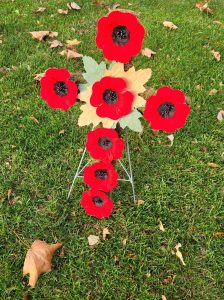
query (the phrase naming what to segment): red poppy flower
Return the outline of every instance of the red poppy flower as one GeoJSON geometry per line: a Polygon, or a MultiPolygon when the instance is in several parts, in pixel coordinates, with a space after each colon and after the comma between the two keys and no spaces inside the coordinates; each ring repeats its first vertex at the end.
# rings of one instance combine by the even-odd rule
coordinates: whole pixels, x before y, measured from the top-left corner
{"type": "Polygon", "coordinates": [[[132,56],[136,56],[140,51],[142,47],[142,43],[144,38],[144,28],[139,22],[137,18],[134,14],[128,12],[114,11],[107,16],[99,19],[97,29],[96,43],[99,48],[103,50],[103,55],[109,60],[115,60],[119,62],[125,63],[129,62],[132,56]]]}
{"type": "Polygon", "coordinates": [[[122,155],[122,152],[124,147],[124,143],[123,139],[118,137],[118,133],[113,129],[102,128],[98,128],[93,131],[90,131],[87,135],[86,149],[90,154],[92,158],[100,160],[106,162],[110,162],[110,161],[119,159],[122,155]]]}
{"type": "Polygon", "coordinates": [[[103,117],[107,117],[116,120],[130,113],[131,109],[132,109],[132,105],[134,98],[133,94],[129,91],[125,90],[126,86],[126,82],[122,78],[108,77],[103,77],[102,79],[94,84],[92,88],[92,94],[90,100],[91,106],[97,107],[96,112],[98,116],[103,117]]]}
{"type": "Polygon", "coordinates": [[[93,189],[102,190],[100,191],[108,192],[112,189],[116,188],[117,184],[118,176],[118,174],[111,163],[99,162],[97,162],[85,168],[84,173],[84,182],[88,185],[93,189]]]}
{"type": "Polygon", "coordinates": [[[150,96],[147,101],[146,106],[144,113],[144,116],[154,130],[163,130],[167,132],[174,132],[175,130],[183,127],[190,112],[190,108],[185,102],[185,97],[184,93],[179,90],[172,89],[168,87],[161,87],[157,92],[156,96],[150,96]]]}
{"type": "Polygon", "coordinates": [[[51,108],[58,109],[67,110],[76,103],[76,99],[78,91],[77,86],[75,82],[70,80],[70,73],[65,69],[60,69],[52,68],[47,70],[45,76],[41,79],[40,83],[41,87],[40,95],[47,103],[51,108]]]}
{"type": "Polygon", "coordinates": [[[80,202],[82,206],[85,210],[86,214],[93,216],[99,219],[106,218],[104,217],[109,217],[112,212],[114,205],[113,206],[113,201],[104,193],[100,191],[92,190],[88,190],[90,191],[85,191],[82,196],[81,202],[80,202]]]}

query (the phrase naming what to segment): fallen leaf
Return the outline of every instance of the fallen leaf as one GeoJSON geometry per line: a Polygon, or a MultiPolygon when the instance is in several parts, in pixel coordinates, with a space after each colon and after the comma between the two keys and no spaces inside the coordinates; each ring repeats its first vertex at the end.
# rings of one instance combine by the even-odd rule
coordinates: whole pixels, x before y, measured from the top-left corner
{"type": "Polygon", "coordinates": [[[78,39],[74,39],[72,40],[66,40],[66,47],[71,49],[75,46],[80,44],[80,41],[76,40],[78,39]]]}
{"type": "Polygon", "coordinates": [[[7,193],[7,198],[9,202],[11,201],[12,189],[9,189],[7,193]]]}
{"type": "Polygon", "coordinates": [[[80,10],[81,8],[78,4],[74,2],[69,2],[71,3],[67,3],[68,8],[74,10],[80,10]]]}
{"type": "Polygon", "coordinates": [[[208,3],[207,1],[205,4],[200,3],[196,3],[195,7],[198,9],[202,12],[204,12],[208,14],[212,14],[214,12],[209,8],[208,3]]]}
{"type": "Polygon", "coordinates": [[[4,43],[3,42],[3,37],[4,36],[0,35],[0,44],[4,43]]]}
{"type": "Polygon", "coordinates": [[[29,285],[34,288],[38,279],[39,275],[43,273],[44,272],[50,272],[51,270],[51,263],[52,257],[54,253],[57,249],[61,247],[61,243],[52,244],[48,244],[44,241],[39,240],[35,240],[31,247],[28,251],[25,258],[23,269],[23,277],[27,274],[31,275],[30,276],[29,281],[29,285]]]}
{"type": "Polygon", "coordinates": [[[171,143],[170,146],[173,146],[174,140],[174,135],[172,134],[170,135],[168,135],[167,138],[171,143]]]}
{"type": "Polygon", "coordinates": [[[63,248],[59,255],[60,257],[64,257],[65,255],[63,248]]]}
{"type": "Polygon", "coordinates": [[[33,115],[31,117],[30,115],[30,119],[36,124],[39,124],[39,122],[33,115]]]}
{"type": "Polygon", "coordinates": [[[143,205],[145,201],[140,199],[136,201],[137,205],[138,206],[143,205]]]}
{"type": "Polygon", "coordinates": [[[83,55],[79,53],[72,50],[69,50],[68,48],[67,53],[67,60],[78,58],[83,57],[83,55]]]}
{"type": "Polygon", "coordinates": [[[212,235],[217,236],[224,236],[224,232],[216,232],[212,235]]]}
{"type": "Polygon", "coordinates": [[[63,45],[63,43],[57,40],[54,40],[49,42],[50,46],[50,48],[55,48],[64,46],[63,45]]]}
{"type": "Polygon", "coordinates": [[[34,79],[38,81],[40,81],[42,77],[43,78],[45,75],[45,73],[38,73],[40,74],[35,74],[35,75],[34,79]]]}
{"type": "Polygon", "coordinates": [[[98,236],[93,235],[89,235],[88,238],[88,242],[90,246],[93,246],[99,243],[100,239],[98,236]]]}
{"type": "Polygon", "coordinates": [[[114,256],[114,261],[116,265],[119,264],[119,260],[118,256],[114,256]]]}
{"type": "Polygon", "coordinates": [[[214,24],[222,25],[222,22],[221,22],[217,20],[213,21],[214,24]]]}
{"type": "Polygon", "coordinates": [[[79,148],[78,151],[79,155],[80,154],[83,152],[83,148],[79,148]]]}
{"type": "Polygon", "coordinates": [[[174,30],[176,30],[178,27],[173,23],[169,21],[164,21],[163,23],[164,27],[174,30]]]}
{"type": "Polygon", "coordinates": [[[109,236],[110,234],[110,230],[109,232],[108,228],[104,228],[103,231],[103,240],[105,240],[108,234],[109,236]]]}
{"type": "Polygon", "coordinates": [[[65,130],[63,129],[59,131],[59,135],[63,135],[65,132],[65,130]]]}
{"type": "Polygon", "coordinates": [[[167,300],[167,299],[165,295],[162,295],[162,300],[167,300]]]}
{"type": "Polygon", "coordinates": [[[212,50],[211,52],[214,57],[217,61],[220,61],[221,59],[221,55],[219,51],[212,50]]]}
{"type": "Polygon", "coordinates": [[[209,91],[209,95],[211,95],[211,96],[216,94],[218,91],[217,89],[212,89],[209,91]]]}
{"type": "Polygon", "coordinates": [[[124,247],[127,243],[128,239],[126,238],[122,240],[122,243],[124,247]]]}
{"type": "Polygon", "coordinates": [[[176,275],[171,275],[169,276],[163,280],[163,284],[168,284],[173,283],[176,277],[176,275]]]}
{"type": "Polygon", "coordinates": [[[181,243],[178,243],[175,247],[175,252],[176,256],[180,259],[181,263],[185,266],[186,265],[183,259],[182,253],[180,252],[179,248],[182,247],[181,243]]]}
{"type": "Polygon", "coordinates": [[[147,57],[150,58],[156,54],[157,53],[152,50],[148,48],[146,48],[142,50],[142,55],[147,57]]]}
{"type": "Polygon", "coordinates": [[[50,37],[56,37],[58,36],[58,32],[44,31],[32,31],[34,32],[29,32],[32,36],[33,39],[37,39],[37,40],[41,41],[45,38],[49,36],[50,37]]]}
{"type": "Polygon", "coordinates": [[[40,7],[36,10],[32,12],[35,14],[39,14],[44,12],[45,10],[46,12],[46,8],[44,7],[40,7]]]}
{"type": "Polygon", "coordinates": [[[22,300],[32,300],[32,297],[28,292],[24,295],[22,300]]]}
{"type": "Polygon", "coordinates": [[[215,163],[211,162],[207,163],[208,166],[213,168],[217,168],[219,165],[215,163]]]}
{"type": "Polygon", "coordinates": [[[116,10],[119,6],[120,8],[120,4],[118,3],[114,3],[116,4],[113,4],[110,10],[116,10]]]}
{"type": "Polygon", "coordinates": [[[224,110],[220,110],[217,115],[217,119],[221,122],[224,118],[224,110]]]}
{"type": "Polygon", "coordinates": [[[63,50],[60,52],[58,53],[62,56],[65,56],[67,54],[67,50],[63,50]]]}
{"type": "Polygon", "coordinates": [[[68,14],[68,10],[59,9],[56,11],[60,14],[68,15],[66,14],[68,14]]]}
{"type": "Polygon", "coordinates": [[[163,223],[162,224],[161,220],[159,220],[159,229],[164,232],[165,230],[163,223]]]}
{"type": "Polygon", "coordinates": [[[202,90],[203,88],[204,87],[200,84],[199,84],[195,86],[195,89],[198,90],[202,90]]]}

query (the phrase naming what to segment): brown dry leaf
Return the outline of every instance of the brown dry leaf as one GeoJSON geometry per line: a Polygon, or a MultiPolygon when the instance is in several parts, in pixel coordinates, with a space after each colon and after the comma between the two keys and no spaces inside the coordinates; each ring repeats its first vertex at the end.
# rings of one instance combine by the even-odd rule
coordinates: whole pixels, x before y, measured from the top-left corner
{"type": "Polygon", "coordinates": [[[210,162],[206,164],[208,165],[208,166],[212,168],[216,168],[220,166],[219,165],[215,163],[211,162],[210,162]]]}
{"type": "Polygon", "coordinates": [[[212,89],[209,91],[209,95],[211,95],[211,96],[216,94],[218,91],[217,89],[212,89]]]}
{"type": "Polygon", "coordinates": [[[78,4],[74,2],[69,2],[71,3],[67,3],[67,7],[72,10],[80,10],[81,8],[78,4]]]}
{"type": "Polygon", "coordinates": [[[128,239],[126,238],[122,240],[122,243],[124,247],[127,243],[128,239]]]}
{"type": "Polygon", "coordinates": [[[39,275],[43,273],[44,272],[50,272],[51,270],[51,263],[52,257],[54,253],[57,249],[61,247],[61,243],[52,244],[48,244],[44,241],[39,240],[35,240],[31,247],[28,251],[25,258],[23,269],[23,277],[27,274],[31,275],[30,276],[29,281],[29,285],[34,288],[38,279],[39,275]]]}
{"type": "Polygon", "coordinates": [[[162,295],[162,300],[167,300],[167,299],[165,295],[162,295]]]}
{"type": "Polygon", "coordinates": [[[214,24],[222,25],[222,22],[221,22],[217,20],[213,21],[214,24]]]}
{"type": "Polygon", "coordinates": [[[110,234],[110,230],[109,232],[108,228],[104,228],[103,231],[102,235],[103,233],[103,240],[105,240],[108,234],[109,236],[110,234]]]}
{"type": "Polygon", "coordinates": [[[79,148],[78,151],[79,155],[80,154],[83,152],[83,148],[79,148]]]}
{"type": "Polygon", "coordinates": [[[224,232],[215,232],[213,235],[217,237],[218,236],[224,236],[224,232]]]}
{"type": "Polygon", "coordinates": [[[220,122],[223,121],[224,117],[224,110],[220,110],[217,115],[218,122],[219,120],[220,122]]]}
{"type": "Polygon", "coordinates": [[[45,10],[46,12],[46,8],[44,7],[40,7],[36,10],[32,12],[35,14],[39,14],[44,12],[45,10]]]}
{"type": "Polygon", "coordinates": [[[100,240],[101,239],[97,236],[93,235],[89,235],[88,238],[88,242],[90,246],[94,246],[98,244],[100,240]]]}
{"type": "Polygon", "coordinates": [[[118,256],[114,256],[114,260],[115,264],[119,264],[119,257],[118,256]]]}
{"type": "Polygon", "coordinates": [[[36,124],[39,124],[39,122],[33,115],[31,117],[30,115],[30,119],[36,124]]]}
{"type": "Polygon", "coordinates": [[[63,129],[59,131],[59,135],[63,135],[65,132],[65,130],[63,129]]]}
{"type": "Polygon", "coordinates": [[[200,3],[196,3],[195,7],[197,8],[202,12],[204,12],[208,14],[212,14],[214,12],[209,8],[208,3],[207,1],[205,4],[200,3]]]}
{"type": "Polygon", "coordinates": [[[170,135],[168,135],[167,138],[171,143],[170,146],[173,146],[174,140],[174,135],[172,134],[170,135]]]}
{"type": "Polygon", "coordinates": [[[22,300],[32,300],[32,297],[28,292],[24,295],[22,300]]]}
{"type": "Polygon", "coordinates": [[[186,265],[183,259],[183,256],[179,249],[181,247],[182,247],[181,243],[178,243],[175,247],[175,252],[176,256],[180,259],[181,263],[185,266],[186,265]]]}
{"type": "Polygon", "coordinates": [[[172,22],[168,21],[164,21],[163,23],[164,27],[174,30],[176,30],[178,27],[172,22]]]}
{"type": "Polygon", "coordinates": [[[72,40],[66,40],[66,47],[71,49],[75,46],[80,44],[80,41],[76,40],[78,39],[74,39],[72,40]]]}
{"type": "Polygon", "coordinates": [[[38,81],[40,81],[42,77],[43,78],[45,75],[45,73],[38,73],[40,74],[35,74],[35,75],[34,79],[38,81]]]}
{"type": "Polygon", "coordinates": [[[142,50],[142,55],[147,57],[150,58],[156,54],[157,53],[152,50],[148,48],[146,48],[142,50]]]}
{"type": "Polygon", "coordinates": [[[56,37],[58,36],[58,32],[44,31],[32,31],[34,32],[29,32],[32,36],[33,39],[37,39],[37,40],[41,41],[45,38],[49,36],[50,37],[56,37]]]}
{"type": "Polygon", "coordinates": [[[50,46],[50,48],[55,48],[64,46],[63,45],[63,43],[58,40],[54,40],[49,42],[50,46]]]}
{"type": "Polygon", "coordinates": [[[168,284],[173,283],[176,277],[176,275],[171,275],[169,276],[163,280],[163,284],[168,284]]]}
{"type": "Polygon", "coordinates": [[[140,199],[136,201],[137,206],[143,205],[145,202],[146,201],[140,199]]]}
{"type": "Polygon", "coordinates": [[[60,52],[58,53],[62,56],[65,56],[67,54],[67,50],[63,50],[60,52]]]}
{"type": "Polygon", "coordinates": [[[221,59],[221,55],[219,51],[212,50],[211,52],[214,57],[217,61],[220,61],[221,59]]]}
{"type": "Polygon", "coordinates": [[[68,14],[68,10],[59,9],[56,11],[60,14],[68,15],[66,14],[68,14]]]}
{"type": "Polygon", "coordinates": [[[164,232],[165,230],[164,226],[161,220],[159,220],[159,229],[164,232]]]}
{"type": "Polygon", "coordinates": [[[69,49],[67,51],[67,60],[78,58],[83,57],[83,55],[79,53],[69,49]]]}
{"type": "Polygon", "coordinates": [[[7,198],[9,202],[11,201],[12,189],[9,189],[7,193],[7,198]]]}

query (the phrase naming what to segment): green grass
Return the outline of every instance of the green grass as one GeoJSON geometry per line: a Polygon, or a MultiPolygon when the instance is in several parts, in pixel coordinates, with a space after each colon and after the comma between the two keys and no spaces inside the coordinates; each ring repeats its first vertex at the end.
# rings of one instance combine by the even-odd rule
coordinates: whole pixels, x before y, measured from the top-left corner
{"type": "MultiPolygon", "coordinates": [[[[0,67],[18,67],[15,71],[8,69],[0,72],[0,124],[0,299],[21,299],[28,289],[26,280],[21,277],[23,262],[27,249],[24,243],[30,245],[36,239],[43,239],[49,243],[62,242],[65,257],[54,256],[52,272],[41,276],[35,289],[29,289],[33,299],[62,300],[96,299],[101,300],[159,300],[163,294],[170,300],[200,299],[207,300],[224,299],[224,280],[223,237],[214,237],[214,232],[223,231],[223,211],[224,188],[223,156],[224,122],[218,122],[216,118],[218,111],[224,108],[223,82],[224,66],[224,0],[212,0],[210,5],[214,10],[214,15],[210,17],[194,8],[196,0],[141,0],[119,1],[123,9],[130,9],[139,13],[141,21],[149,33],[145,38],[144,45],[158,52],[152,60],[140,55],[133,61],[137,68],[151,67],[154,74],[147,85],[156,89],[163,84],[186,91],[191,103],[191,114],[186,127],[175,134],[174,146],[170,147],[164,133],[154,136],[145,121],[143,135],[131,133],[131,145],[136,191],[139,199],[144,199],[145,204],[138,207],[132,204],[130,186],[123,184],[113,193],[117,213],[105,220],[97,220],[85,215],[79,204],[81,194],[86,188],[81,182],[77,183],[70,201],[65,200],[80,156],[77,150],[83,146],[88,128],[79,128],[76,121],[80,113],[79,105],[75,105],[67,112],[50,110],[39,97],[39,83],[34,80],[34,75],[52,67],[66,67],[78,76],[83,69],[82,60],[67,61],[57,53],[60,49],[50,49],[47,42],[38,42],[32,39],[28,32],[38,30],[59,31],[58,39],[64,42],[68,39],[76,38],[82,42],[78,47],[79,52],[94,57],[99,63],[103,58],[101,52],[97,49],[94,40],[97,19],[107,13],[107,9],[94,5],[92,1],[77,1],[83,8],[79,11],[70,11],[67,16],[57,14],[57,8],[66,8],[66,1],[49,1],[0,0],[0,32],[3,36],[3,43],[0,47],[0,67]],[[90,234],[101,235],[103,227],[108,227],[112,235],[93,249],[89,248],[87,238],[90,234]],[[171,251],[179,241],[182,245],[181,249],[186,263],[185,268],[171,251]],[[178,26],[178,31],[169,31],[161,25],[164,20],[170,20],[178,26]],[[223,55],[220,62],[215,61],[210,52],[213,48],[223,55]],[[164,285],[162,281],[170,275],[177,275],[173,283],[164,285]],[[32,14],[40,6],[47,7],[47,11],[40,15],[32,14]],[[159,219],[163,222],[166,232],[159,231],[159,219]],[[218,168],[207,167],[208,162],[218,163],[218,168]],[[213,87],[219,92],[212,96],[207,95],[213,87]],[[38,126],[30,118],[33,114],[40,121],[38,126]],[[8,189],[12,189],[11,204],[7,199],[8,189]],[[123,246],[121,241],[128,238],[127,246],[123,246]],[[221,21],[222,25],[213,24],[214,19],[221,21]],[[114,256],[119,257],[119,263],[114,263],[114,256]],[[65,135],[58,135],[61,129],[65,130],[65,135]],[[195,89],[200,83],[202,90],[195,89]]],[[[105,0],[106,4],[113,5],[114,1],[105,0]]]]}

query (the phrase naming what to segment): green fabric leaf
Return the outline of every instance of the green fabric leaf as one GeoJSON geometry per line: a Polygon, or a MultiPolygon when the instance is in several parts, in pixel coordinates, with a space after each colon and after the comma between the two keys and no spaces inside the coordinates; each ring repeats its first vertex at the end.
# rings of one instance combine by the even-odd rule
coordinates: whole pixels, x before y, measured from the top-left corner
{"type": "Polygon", "coordinates": [[[138,119],[143,116],[141,114],[138,110],[135,109],[129,114],[121,118],[119,122],[121,127],[123,128],[127,127],[132,130],[138,132],[142,132],[143,130],[143,128],[140,120],[138,119]]]}
{"type": "Polygon", "coordinates": [[[88,83],[86,84],[79,84],[78,87],[80,92],[82,92],[86,90],[88,88],[89,84],[88,83]]]}
{"type": "Polygon", "coordinates": [[[84,67],[86,72],[84,73],[83,74],[84,79],[86,80],[89,85],[91,85],[97,81],[99,81],[105,72],[106,70],[106,64],[103,62],[102,61],[99,65],[93,58],[86,56],[84,56],[83,59],[84,67]]]}

